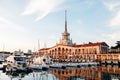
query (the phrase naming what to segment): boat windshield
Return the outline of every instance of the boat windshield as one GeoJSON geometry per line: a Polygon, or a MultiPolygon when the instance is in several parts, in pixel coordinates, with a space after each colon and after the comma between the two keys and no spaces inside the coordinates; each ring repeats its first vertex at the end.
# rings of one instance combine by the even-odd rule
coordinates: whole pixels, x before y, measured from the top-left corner
{"type": "Polygon", "coordinates": [[[14,57],[14,60],[19,61],[24,61],[25,59],[25,57],[14,57]]]}

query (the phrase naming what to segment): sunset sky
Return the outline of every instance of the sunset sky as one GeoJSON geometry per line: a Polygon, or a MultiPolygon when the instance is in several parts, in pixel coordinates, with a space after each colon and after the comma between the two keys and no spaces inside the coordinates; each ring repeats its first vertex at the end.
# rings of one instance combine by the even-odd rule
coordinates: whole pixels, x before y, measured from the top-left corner
{"type": "Polygon", "coordinates": [[[81,44],[91,42],[100,42],[104,41],[110,46],[115,45],[116,41],[120,40],[120,0],[0,0],[0,51],[2,51],[4,46],[5,51],[12,51],[20,49],[26,52],[29,48],[33,51],[37,51],[38,47],[38,39],[40,43],[40,48],[41,48],[45,47],[45,43],[47,47],[51,47],[58,43],[61,37],[61,34],[64,30],[64,14],[65,10],[67,10],[67,14],[68,32],[69,32],[72,39],[76,44],[81,44]]]}

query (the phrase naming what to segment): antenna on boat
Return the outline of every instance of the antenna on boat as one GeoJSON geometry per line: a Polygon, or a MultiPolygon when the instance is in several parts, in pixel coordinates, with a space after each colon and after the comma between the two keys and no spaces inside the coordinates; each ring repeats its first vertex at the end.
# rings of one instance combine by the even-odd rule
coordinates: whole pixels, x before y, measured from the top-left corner
{"type": "Polygon", "coordinates": [[[40,45],[39,40],[38,38],[38,51],[40,49],[40,45]]]}

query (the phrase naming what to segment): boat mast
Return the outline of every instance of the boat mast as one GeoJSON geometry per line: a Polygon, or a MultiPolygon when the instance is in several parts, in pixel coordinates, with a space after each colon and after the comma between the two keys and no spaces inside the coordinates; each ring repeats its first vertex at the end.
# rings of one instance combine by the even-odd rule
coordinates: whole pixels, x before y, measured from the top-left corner
{"type": "Polygon", "coordinates": [[[38,40],[38,51],[37,49],[38,53],[37,51],[37,57],[40,49],[40,46],[39,39],[38,40]]]}
{"type": "Polygon", "coordinates": [[[4,51],[5,45],[5,44],[3,42],[3,55],[2,56],[5,61],[4,51]]]}
{"type": "Polygon", "coordinates": [[[46,42],[44,43],[45,49],[44,54],[48,53],[47,52],[46,42]]]}
{"type": "Polygon", "coordinates": [[[40,44],[38,39],[38,51],[40,48],[40,44]]]}

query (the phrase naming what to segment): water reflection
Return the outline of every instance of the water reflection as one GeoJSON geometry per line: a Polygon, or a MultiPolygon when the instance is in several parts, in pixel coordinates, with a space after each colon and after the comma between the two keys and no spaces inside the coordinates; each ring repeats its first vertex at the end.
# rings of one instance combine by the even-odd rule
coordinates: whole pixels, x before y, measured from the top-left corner
{"type": "Polygon", "coordinates": [[[0,71],[0,80],[120,80],[120,68],[116,66],[102,66],[100,67],[87,67],[75,68],[59,69],[51,69],[48,71],[35,71],[27,74],[25,73],[13,73],[15,74],[11,73],[13,74],[9,73],[2,73],[4,72],[0,71]]]}
{"type": "Polygon", "coordinates": [[[57,70],[53,69],[49,72],[53,74],[55,75],[55,76],[59,78],[59,80],[110,80],[115,79],[116,80],[120,80],[120,68],[116,67],[118,66],[111,67],[113,66],[109,66],[105,67],[106,66],[103,66],[99,67],[88,67],[84,68],[86,67],[81,68],[73,69],[70,68],[65,70],[59,70],[55,69],[57,70]]]}
{"type": "Polygon", "coordinates": [[[70,80],[79,79],[77,80],[81,79],[79,80],[83,79],[94,80],[99,80],[100,78],[100,72],[98,72],[98,69],[94,67],[89,67],[91,68],[81,68],[73,69],[59,70],[51,70],[51,73],[55,75],[55,76],[59,78],[59,80],[70,80]]]}
{"type": "Polygon", "coordinates": [[[57,80],[55,76],[54,75],[49,73],[50,72],[43,71],[41,72],[34,72],[32,73],[33,77],[33,80],[39,80],[37,79],[42,80],[57,80]]]}
{"type": "Polygon", "coordinates": [[[33,72],[28,74],[22,73],[1,73],[3,76],[0,75],[0,77],[3,77],[1,78],[0,79],[1,80],[60,80],[58,79],[54,76],[54,75],[49,73],[49,71],[36,71],[38,72],[33,72]],[[13,74],[14,74],[14,75],[13,76],[13,74]]]}

